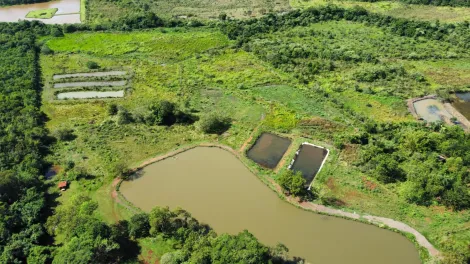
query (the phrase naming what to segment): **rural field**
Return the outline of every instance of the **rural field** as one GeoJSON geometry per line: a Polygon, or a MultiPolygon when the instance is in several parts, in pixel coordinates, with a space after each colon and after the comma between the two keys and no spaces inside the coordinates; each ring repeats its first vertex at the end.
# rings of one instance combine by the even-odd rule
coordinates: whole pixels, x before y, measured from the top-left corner
{"type": "MultiPolygon", "coordinates": [[[[74,193],[89,193],[99,204],[99,216],[108,223],[131,216],[123,207],[109,202],[110,182],[119,169],[136,166],[146,159],[182,146],[206,142],[217,142],[239,150],[253,131],[259,136],[263,130],[280,133],[293,138],[302,137],[314,139],[320,144],[334,148],[337,141],[357,133],[354,128],[362,117],[377,123],[392,123],[413,122],[412,116],[407,112],[405,99],[438,92],[444,84],[436,76],[447,72],[454,74],[457,67],[463,76],[468,73],[465,65],[468,52],[461,48],[437,41],[396,36],[380,28],[346,21],[332,21],[301,27],[295,27],[273,33],[261,34],[247,44],[245,49],[234,48],[234,43],[215,29],[161,29],[130,33],[76,33],[57,38],[46,38],[42,40],[55,54],[40,57],[45,86],[42,108],[50,119],[46,126],[52,132],[71,129],[77,139],[57,144],[49,161],[62,167],[70,163],[94,176],[92,180],[83,178],[61,200],[74,193]],[[125,70],[132,73],[132,86],[128,94],[122,99],[63,102],[48,99],[53,74],[87,72],[87,61],[95,61],[102,70],[125,70]],[[107,112],[110,106],[116,104],[135,115],[145,112],[147,107],[159,100],[168,100],[176,103],[180,109],[201,117],[206,113],[214,111],[231,117],[233,126],[221,136],[209,136],[194,129],[194,125],[185,124],[162,127],[136,123],[122,124],[107,112]],[[276,64],[272,55],[274,50],[287,52],[293,45],[304,49],[321,50],[326,58],[312,59],[291,56],[297,66],[293,66],[290,62],[276,64]],[[299,75],[308,61],[321,66],[327,63],[335,64],[333,70],[321,70],[317,73],[299,75]],[[358,76],[379,71],[392,75],[375,81],[359,81],[358,76]],[[376,65],[375,60],[387,62],[387,66],[376,65]],[[433,75],[432,68],[443,72],[433,75]]],[[[347,210],[374,214],[404,221],[426,235],[434,245],[443,248],[451,241],[464,241],[469,234],[466,223],[469,216],[467,212],[454,212],[438,205],[420,206],[408,203],[400,198],[400,183],[384,184],[355,166],[361,151],[358,145],[348,144],[335,156],[329,160],[314,185],[322,195],[320,202],[347,210]]],[[[275,179],[277,175],[263,168],[262,173],[275,179]]],[[[65,168],[59,177],[67,177],[65,168]]]]}
{"type": "Polygon", "coordinates": [[[167,1],[163,0],[151,1],[128,2],[124,1],[110,1],[88,0],[88,4],[87,15],[90,22],[95,23],[106,23],[135,12],[148,11],[154,12],[159,16],[166,18],[173,18],[180,17],[185,18],[208,19],[217,19],[220,14],[225,14],[229,17],[236,18],[250,18],[264,15],[271,12],[282,12],[290,10],[290,8],[288,0],[242,0],[238,1],[234,0],[218,0],[214,1],[204,0],[185,0],[181,1],[173,0],[167,1]]]}
{"type": "Polygon", "coordinates": [[[136,2],[87,0],[82,2],[83,24],[47,25],[37,22],[0,23],[0,80],[0,106],[4,114],[0,118],[0,263],[422,263],[463,264],[470,262],[470,50],[469,6],[412,5],[397,1],[368,2],[291,0],[143,1],[136,2]]]}
{"type": "Polygon", "coordinates": [[[299,9],[322,6],[332,4],[347,8],[351,8],[357,6],[367,9],[368,11],[381,14],[399,18],[420,20],[433,22],[437,20],[447,23],[452,23],[468,21],[470,18],[470,7],[464,7],[442,6],[427,5],[409,4],[398,1],[353,1],[345,0],[347,1],[327,0],[289,0],[290,4],[292,8],[301,8],[299,9]]]}
{"type": "Polygon", "coordinates": [[[329,5],[335,5],[346,8],[361,7],[371,12],[394,17],[400,18],[434,22],[438,21],[446,23],[458,23],[470,20],[470,7],[457,6],[410,4],[405,1],[361,1],[315,0],[245,0],[241,1],[227,0],[208,1],[194,0],[174,1],[176,0],[164,1],[141,1],[138,3],[122,1],[109,1],[87,0],[87,21],[91,23],[106,23],[111,21],[115,21],[129,14],[146,11],[150,11],[154,12],[159,16],[167,18],[179,18],[190,19],[215,20],[222,14],[226,14],[228,18],[239,19],[244,19],[258,17],[272,12],[279,13],[285,12],[294,9],[303,9],[313,7],[319,7],[329,5]]]}

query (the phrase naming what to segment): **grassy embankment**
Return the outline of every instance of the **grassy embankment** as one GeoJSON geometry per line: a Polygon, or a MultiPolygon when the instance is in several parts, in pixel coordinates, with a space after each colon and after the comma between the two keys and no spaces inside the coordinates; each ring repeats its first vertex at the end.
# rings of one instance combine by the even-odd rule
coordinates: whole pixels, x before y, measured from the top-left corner
{"type": "Polygon", "coordinates": [[[356,6],[363,7],[369,11],[395,17],[428,21],[433,21],[438,20],[442,22],[451,23],[468,21],[470,18],[470,8],[464,7],[437,6],[427,5],[419,5],[407,4],[396,1],[381,1],[370,3],[371,2],[349,1],[327,0],[290,0],[290,5],[294,8],[304,8],[313,7],[330,4],[334,4],[342,7],[349,8],[356,6]]]}
{"type": "MultiPolygon", "coordinates": [[[[410,77],[367,83],[358,82],[353,76],[358,67],[365,70],[375,68],[374,64],[337,62],[338,67],[333,71],[318,74],[317,81],[302,85],[292,74],[274,68],[251,53],[228,47],[232,43],[215,30],[173,30],[126,33],[77,33],[47,40],[47,44],[56,54],[41,57],[45,88],[43,109],[50,119],[46,126],[53,132],[63,128],[72,128],[77,137],[72,141],[58,143],[48,161],[65,168],[57,179],[66,177],[64,172],[69,164],[82,168],[91,176],[74,181],[70,190],[60,198],[63,203],[75,192],[87,193],[99,202],[99,217],[109,222],[129,218],[131,214],[122,207],[113,203],[110,197],[110,182],[122,167],[132,167],[149,158],[183,145],[199,142],[218,142],[239,150],[264,116],[259,132],[270,131],[286,134],[294,138],[306,137],[321,145],[334,145],[335,137],[354,133],[357,115],[370,116],[373,120],[395,122],[413,120],[406,112],[405,97],[433,92],[441,85],[436,76],[422,69],[433,66],[444,73],[459,67],[461,76],[469,74],[464,58],[434,59],[424,56],[421,60],[402,58],[403,49],[419,50],[425,53],[441,53],[442,44],[421,40],[416,43],[407,38],[397,37],[373,27],[343,22],[332,22],[310,26],[314,30],[342,37],[331,38],[326,46],[333,48],[340,43],[352,43],[344,49],[355,51],[363,50],[376,52],[385,45],[380,40],[394,43],[389,50],[381,50],[380,57],[401,66],[411,73],[418,72],[425,76],[427,83],[417,83],[410,77]],[[89,71],[85,64],[92,59],[104,69],[128,69],[133,72],[132,91],[125,99],[54,102],[47,100],[53,74],[89,71]],[[222,136],[206,135],[195,129],[194,125],[175,125],[171,127],[148,126],[143,124],[116,125],[115,117],[107,114],[108,104],[115,103],[137,114],[153,102],[163,99],[170,100],[199,116],[211,111],[221,112],[233,118],[233,126],[222,136]],[[404,85],[411,89],[395,90],[404,85]]],[[[349,145],[328,161],[314,184],[322,195],[318,202],[345,209],[392,218],[409,224],[428,237],[431,242],[439,248],[445,243],[464,243],[470,234],[467,224],[470,217],[468,211],[456,212],[437,206],[426,207],[409,204],[399,198],[395,185],[384,185],[352,166],[358,154],[356,145],[349,145]]],[[[289,33],[291,42],[303,44],[319,41],[307,34],[302,36],[297,28],[287,32],[278,32],[263,38],[285,39],[289,33]]],[[[276,178],[276,174],[258,167],[260,176],[276,178]]],[[[140,241],[144,246],[149,241],[140,241]]]]}
{"type": "Polygon", "coordinates": [[[80,19],[82,23],[86,22],[87,18],[87,10],[88,0],[80,0],[80,19]]]}
{"type": "Polygon", "coordinates": [[[45,19],[49,19],[53,17],[58,10],[58,8],[50,8],[48,9],[34,10],[27,13],[26,18],[34,18],[45,19]]]}

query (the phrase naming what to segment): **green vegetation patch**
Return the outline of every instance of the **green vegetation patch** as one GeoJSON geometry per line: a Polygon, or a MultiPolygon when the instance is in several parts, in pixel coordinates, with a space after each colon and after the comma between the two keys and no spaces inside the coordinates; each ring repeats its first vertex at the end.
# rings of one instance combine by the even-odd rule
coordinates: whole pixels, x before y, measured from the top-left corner
{"type": "Polygon", "coordinates": [[[470,7],[464,7],[438,6],[429,5],[409,4],[398,1],[372,1],[368,2],[354,1],[324,0],[290,0],[290,3],[293,8],[299,8],[303,9],[305,8],[322,6],[330,4],[334,4],[346,8],[352,8],[356,6],[359,6],[364,8],[371,12],[390,16],[399,18],[412,19],[426,21],[435,21],[437,20],[448,23],[457,23],[466,21],[470,19],[470,7]]]}
{"type": "Polygon", "coordinates": [[[52,18],[58,10],[58,8],[51,8],[47,9],[35,10],[29,12],[26,16],[26,18],[33,18],[48,19],[52,18]]]}
{"type": "Polygon", "coordinates": [[[154,62],[163,63],[183,59],[208,49],[224,46],[229,43],[228,38],[219,32],[211,30],[170,30],[161,31],[157,30],[135,33],[85,33],[69,34],[62,38],[49,42],[48,47],[57,52],[75,53],[80,52],[86,52],[100,57],[109,56],[125,56],[133,58],[143,55],[142,60],[153,60],[154,62]]]}

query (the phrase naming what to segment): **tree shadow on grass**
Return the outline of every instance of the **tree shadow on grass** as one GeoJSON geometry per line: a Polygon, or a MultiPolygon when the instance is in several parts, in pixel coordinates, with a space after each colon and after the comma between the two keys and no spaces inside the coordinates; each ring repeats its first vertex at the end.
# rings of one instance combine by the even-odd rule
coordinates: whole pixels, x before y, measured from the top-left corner
{"type": "Polygon", "coordinates": [[[112,258],[118,263],[126,263],[130,261],[136,261],[141,252],[141,248],[137,241],[130,239],[128,229],[129,231],[128,221],[122,220],[111,226],[112,234],[113,239],[119,244],[119,249],[113,251],[112,258]]]}
{"type": "Polygon", "coordinates": [[[140,178],[145,174],[143,170],[144,169],[139,169],[135,171],[131,171],[124,173],[123,172],[122,178],[127,181],[131,181],[136,180],[140,178]]]}
{"type": "Polygon", "coordinates": [[[325,197],[327,198],[322,198],[322,202],[325,206],[340,207],[346,206],[346,202],[343,201],[343,200],[333,197],[325,197]]]}

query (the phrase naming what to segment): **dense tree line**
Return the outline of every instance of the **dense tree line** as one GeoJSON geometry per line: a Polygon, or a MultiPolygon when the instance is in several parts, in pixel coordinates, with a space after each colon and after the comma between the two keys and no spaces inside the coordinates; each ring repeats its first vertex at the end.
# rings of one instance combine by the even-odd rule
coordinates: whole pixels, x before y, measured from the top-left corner
{"type": "Polygon", "coordinates": [[[44,28],[40,24],[27,22],[18,24],[0,24],[0,168],[0,253],[0,263],[16,263],[23,262],[40,263],[49,259],[50,249],[45,243],[47,236],[42,224],[45,218],[45,210],[46,201],[44,193],[45,187],[40,179],[43,169],[44,140],[46,135],[40,110],[40,74],[38,70],[38,53],[35,46],[35,33],[40,31],[44,28]]]}
{"type": "Polygon", "coordinates": [[[264,246],[251,234],[245,231],[235,235],[222,234],[218,235],[208,226],[200,223],[186,211],[178,208],[172,211],[168,207],[162,208],[156,207],[149,213],[139,213],[132,216],[129,221],[125,220],[108,226],[93,216],[98,204],[85,195],[79,195],[72,198],[66,206],[60,207],[54,215],[48,219],[46,226],[48,231],[53,235],[63,237],[63,245],[55,251],[53,263],[120,263],[136,257],[140,250],[134,239],[151,237],[166,240],[174,241],[174,250],[169,252],[162,256],[160,262],[168,264],[191,263],[264,263],[284,263],[287,250],[282,244],[272,248],[264,246]]]}
{"type": "Polygon", "coordinates": [[[203,23],[195,20],[190,21],[186,21],[179,19],[171,19],[165,20],[159,17],[154,12],[142,12],[144,13],[131,14],[121,17],[117,20],[98,24],[88,24],[84,23],[80,24],[75,24],[53,25],[49,27],[55,31],[59,30],[58,34],[62,33],[71,33],[79,31],[99,31],[112,30],[129,31],[133,30],[163,27],[199,27],[204,25],[203,23]]]}
{"type": "Polygon", "coordinates": [[[30,4],[46,2],[51,1],[49,0],[0,0],[0,6],[20,5],[25,4],[30,4]]]}
{"type": "Polygon", "coordinates": [[[270,14],[262,18],[243,21],[231,21],[222,25],[222,30],[227,34],[230,39],[237,39],[240,45],[249,41],[253,37],[261,33],[267,33],[298,26],[307,26],[313,23],[335,20],[343,20],[361,22],[376,26],[389,31],[400,36],[415,37],[423,37],[434,40],[445,41],[459,47],[466,48],[470,48],[470,33],[469,22],[465,22],[456,24],[441,24],[437,22],[416,21],[401,18],[397,18],[369,12],[363,8],[357,7],[350,9],[346,9],[331,5],[323,7],[313,8],[302,10],[296,10],[282,15],[274,14],[270,14]]]}
{"type": "MultiPolygon", "coordinates": [[[[469,7],[470,5],[470,1],[468,0],[398,0],[398,1],[409,4],[431,5],[440,6],[445,6],[464,7],[469,7]]],[[[381,0],[361,0],[364,2],[378,2],[381,0]]]]}

